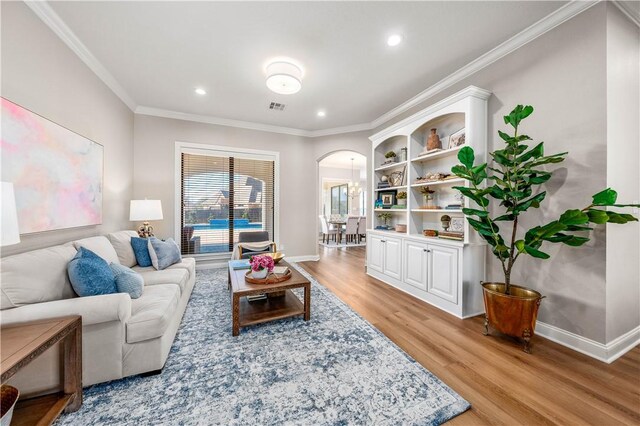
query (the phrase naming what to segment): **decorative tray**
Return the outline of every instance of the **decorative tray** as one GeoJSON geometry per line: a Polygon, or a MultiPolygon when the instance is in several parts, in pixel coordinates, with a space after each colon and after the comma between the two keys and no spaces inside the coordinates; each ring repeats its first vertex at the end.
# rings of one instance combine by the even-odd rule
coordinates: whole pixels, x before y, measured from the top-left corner
{"type": "Polygon", "coordinates": [[[291,279],[292,275],[291,271],[289,268],[286,273],[282,275],[278,274],[270,273],[266,278],[262,279],[256,279],[251,276],[251,270],[247,271],[245,275],[245,281],[249,283],[256,284],[269,284],[282,282],[291,279]]]}

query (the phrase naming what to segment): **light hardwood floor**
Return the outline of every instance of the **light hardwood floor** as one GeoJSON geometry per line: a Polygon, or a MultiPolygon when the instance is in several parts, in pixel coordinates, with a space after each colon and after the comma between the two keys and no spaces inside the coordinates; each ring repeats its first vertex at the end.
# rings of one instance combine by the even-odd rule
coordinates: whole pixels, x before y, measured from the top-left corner
{"type": "Polygon", "coordinates": [[[560,424],[575,425],[592,424],[597,425],[640,424],[640,346],[634,349],[610,365],[601,362],[537,336],[533,340],[533,355],[523,353],[520,343],[508,337],[482,336],[483,320],[479,317],[461,320],[366,275],[364,269],[364,248],[337,249],[320,247],[321,261],[300,263],[306,270],[415,359],[471,403],[472,408],[448,423],[454,425],[496,424],[511,425],[523,424],[532,425],[560,424]]]}

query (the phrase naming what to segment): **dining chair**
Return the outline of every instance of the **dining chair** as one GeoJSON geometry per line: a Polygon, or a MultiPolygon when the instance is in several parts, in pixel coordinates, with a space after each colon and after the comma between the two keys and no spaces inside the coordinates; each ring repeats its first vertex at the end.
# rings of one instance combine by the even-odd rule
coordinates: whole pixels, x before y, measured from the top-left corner
{"type": "Polygon", "coordinates": [[[366,239],[366,216],[362,216],[360,217],[359,217],[357,234],[358,236],[358,243],[360,243],[363,237],[364,238],[366,239]]]}
{"type": "Polygon", "coordinates": [[[357,242],[358,223],[359,219],[358,217],[348,217],[346,221],[345,238],[345,242],[348,244],[350,241],[357,242]]]}
{"type": "Polygon", "coordinates": [[[338,230],[329,227],[329,225],[325,216],[323,215],[319,215],[319,218],[321,223],[323,238],[323,243],[325,243],[325,238],[327,244],[329,243],[329,239],[332,235],[335,242],[337,242],[337,238],[338,230]]]}

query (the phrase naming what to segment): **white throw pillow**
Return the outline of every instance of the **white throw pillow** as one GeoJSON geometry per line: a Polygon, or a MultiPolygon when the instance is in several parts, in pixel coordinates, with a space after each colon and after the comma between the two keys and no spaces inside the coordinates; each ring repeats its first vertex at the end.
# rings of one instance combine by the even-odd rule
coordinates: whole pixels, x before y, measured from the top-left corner
{"type": "Polygon", "coordinates": [[[131,237],[139,237],[136,231],[120,231],[114,233],[108,234],[107,237],[114,248],[117,254],[120,264],[130,268],[136,265],[136,258],[131,243],[131,237]]]}
{"type": "Polygon", "coordinates": [[[120,264],[118,256],[114,248],[105,236],[97,236],[74,241],[73,244],[77,251],[81,246],[95,253],[109,263],[115,263],[120,264]]]}

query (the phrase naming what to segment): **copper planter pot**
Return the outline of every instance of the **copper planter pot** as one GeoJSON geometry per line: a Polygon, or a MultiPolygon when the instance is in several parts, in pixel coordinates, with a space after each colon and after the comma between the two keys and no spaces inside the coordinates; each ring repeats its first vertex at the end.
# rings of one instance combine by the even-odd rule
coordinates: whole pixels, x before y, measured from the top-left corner
{"type": "Polygon", "coordinates": [[[524,339],[524,349],[525,353],[531,353],[530,341],[534,334],[539,306],[544,297],[539,292],[523,287],[515,285],[510,285],[510,295],[504,294],[505,288],[505,283],[482,283],[486,314],[485,319],[485,336],[489,333],[489,325],[496,330],[504,334],[524,339]]]}

